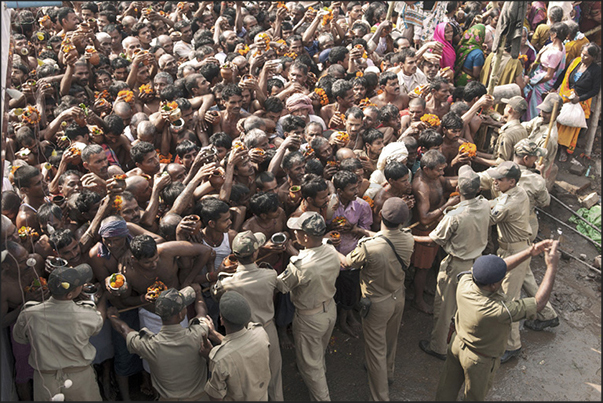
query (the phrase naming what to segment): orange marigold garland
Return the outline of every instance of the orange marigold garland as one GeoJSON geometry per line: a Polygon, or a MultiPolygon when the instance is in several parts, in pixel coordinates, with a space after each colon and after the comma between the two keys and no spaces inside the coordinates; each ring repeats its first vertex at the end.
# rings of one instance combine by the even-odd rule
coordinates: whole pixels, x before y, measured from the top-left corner
{"type": "Polygon", "coordinates": [[[153,93],[153,88],[148,84],[144,84],[139,87],[139,89],[140,93],[151,94],[153,93]]]}
{"type": "Polygon", "coordinates": [[[134,98],[134,95],[132,91],[128,90],[122,90],[118,92],[118,98],[123,96],[123,100],[128,103],[132,102],[134,98]]]}
{"type": "Polygon", "coordinates": [[[373,106],[377,106],[376,104],[371,102],[369,98],[368,97],[364,99],[363,99],[359,102],[359,106],[361,109],[365,109],[366,107],[373,106]]]}
{"type": "Polygon", "coordinates": [[[286,3],[282,1],[278,1],[277,4],[277,8],[285,8],[287,11],[288,9],[285,4],[286,3]]]}
{"type": "Polygon", "coordinates": [[[162,282],[158,280],[152,284],[152,285],[147,288],[147,295],[150,299],[154,300],[157,299],[162,292],[167,290],[167,286],[162,282]]]}
{"type": "Polygon", "coordinates": [[[270,50],[270,38],[267,33],[261,32],[263,33],[258,34],[258,37],[264,41],[265,47],[264,51],[266,51],[270,50]]]}
{"type": "Polygon", "coordinates": [[[368,203],[371,208],[372,209],[373,209],[375,204],[374,203],[373,199],[372,199],[368,196],[363,196],[362,199],[368,203]]]}
{"type": "Polygon", "coordinates": [[[39,233],[32,228],[28,226],[22,226],[18,231],[18,235],[21,239],[25,240],[26,238],[31,237],[29,238],[39,237],[39,233]]]}
{"type": "Polygon", "coordinates": [[[314,92],[318,94],[320,98],[320,104],[323,106],[329,104],[329,100],[327,95],[323,88],[316,88],[315,87],[314,92]]]}
{"type": "Polygon", "coordinates": [[[118,211],[121,211],[122,207],[123,200],[121,196],[115,196],[115,198],[113,202],[113,208],[118,211]]]}
{"type": "Polygon", "coordinates": [[[293,59],[294,60],[299,56],[294,52],[289,52],[284,54],[284,57],[289,57],[293,59]]]}
{"type": "Polygon", "coordinates": [[[239,49],[237,52],[241,55],[245,57],[250,50],[250,49],[248,45],[245,45],[243,49],[239,49]]]}
{"type": "Polygon", "coordinates": [[[522,55],[524,54],[520,55],[519,54],[518,60],[519,60],[524,63],[527,62],[528,58],[527,55],[522,55]]]}
{"type": "Polygon", "coordinates": [[[22,113],[21,118],[24,123],[35,125],[35,124],[39,123],[41,118],[38,110],[35,106],[28,105],[25,111],[22,113]]]}
{"type": "Polygon", "coordinates": [[[476,145],[472,143],[466,142],[465,142],[459,146],[459,153],[468,153],[469,158],[470,157],[475,157],[476,155],[476,145]]]}
{"type": "Polygon", "coordinates": [[[343,142],[345,142],[349,141],[349,135],[344,131],[340,131],[336,132],[336,138],[343,142]]]}
{"type": "Polygon", "coordinates": [[[428,87],[428,85],[424,84],[426,85],[420,85],[414,88],[413,93],[417,95],[418,96],[422,96],[424,92],[428,87]]]}
{"type": "Polygon", "coordinates": [[[327,8],[328,14],[325,14],[323,17],[322,22],[322,26],[326,26],[333,18],[333,15],[332,10],[331,10],[327,8]]]}
{"type": "Polygon", "coordinates": [[[422,116],[420,120],[423,122],[427,123],[430,127],[436,127],[440,125],[440,120],[437,115],[431,114],[426,114],[422,116]]]}
{"type": "Polygon", "coordinates": [[[24,287],[24,291],[27,292],[34,292],[41,288],[44,290],[48,289],[47,288],[47,281],[44,277],[41,277],[34,279],[30,285],[24,287]]]}
{"type": "Polygon", "coordinates": [[[356,77],[363,77],[363,75],[364,75],[362,71],[357,71],[356,73],[356,77]]]}

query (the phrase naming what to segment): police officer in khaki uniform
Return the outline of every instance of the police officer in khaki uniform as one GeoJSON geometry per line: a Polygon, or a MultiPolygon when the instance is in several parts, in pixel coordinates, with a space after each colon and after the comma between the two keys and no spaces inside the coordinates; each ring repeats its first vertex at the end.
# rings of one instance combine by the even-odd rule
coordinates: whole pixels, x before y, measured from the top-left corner
{"type": "Polygon", "coordinates": [[[528,110],[528,105],[525,99],[520,96],[515,96],[509,99],[502,99],[501,101],[506,104],[504,116],[507,118],[507,123],[500,128],[499,137],[498,137],[496,150],[494,156],[498,164],[504,161],[511,161],[513,157],[513,146],[519,141],[527,137],[527,132],[520,122],[520,117],[528,110]]]}
{"type": "Polygon", "coordinates": [[[236,291],[228,291],[221,297],[219,305],[221,321],[226,331],[226,336],[222,336],[215,332],[212,332],[221,339],[221,344],[211,349],[211,343],[205,337],[200,353],[208,357],[210,364],[211,377],[205,386],[205,390],[212,400],[243,401],[268,401],[268,385],[270,381],[269,352],[269,340],[266,332],[261,324],[250,322],[251,316],[251,309],[245,298],[236,291]]]}
{"type": "Polygon", "coordinates": [[[304,212],[301,216],[288,218],[287,226],[294,231],[297,242],[305,248],[299,252],[299,256],[292,256],[289,265],[277,278],[277,288],[284,293],[291,292],[291,300],[296,309],[292,327],[296,355],[296,363],[304,381],[309,390],[311,400],[330,400],[326,377],[325,354],[337,316],[336,305],[333,299],[336,291],[335,283],[340,270],[340,261],[338,251],[322,237],[326,232],[326,224],[324,218],[317,212],[304,212]]]}
{"type": "Polygon", "coordinates": [[[65,400],[98,401],[102,400],[99,390],[94,370],[91,364],[97,352],[88,339],[101,331],[106,309],[106,293],[100,298],[98,311],[92,301],[73,302],[74,298],[80,294],[85,283],[91,281],[93,275],[91,267],[87,263],[74,267],[59,267],[50,274],[48,282],[51,297],[42,303],[34,302],[27,302],[18,317],[13,330],[14,340],[22,344],[31,343],[32,349],[28,363],[34,368],[34,401],[47,401],[61,392],[65,400]]]}
{"type": "Polygon", "coordinates": [[[224,291],[234,290],[244,296],[251,308],[251,321],[261,324],[268,335],[270,344],[270,366],[271,378],[268,388],[268,396],[271,401],[284,401],[282,386],[282,360],[278,335],[274,320],[274,293],[276,289],[276,280],[277,274],[275,270],[258,267],[254,261],[258,258],[260,247],[266,243],[266,236],[262,233],[254,233],[246,230],[235,237],[232,244],[233,253],[238,259],[238,265],[235,273],[231,274],[225,273],[219,281],[224,291]]]}
{"type": "MultiPolygon", "coordinates": [[[[486,175],[491,178],[495,191],[502,193],[496,198],[490,202],[494,205],[491,211],[490,220],[491,225],[497,224],[497,228],[499,248],[497,252],[498,256],[505,258],[529,248],[530,244],[529,240],[532,235],[529,219],[529,199],[525,190],[517,184],[521,177],[521,169],[517,163],[510,161],[505,161],[496,167],[487,169],[486,175]]],[[[510,297],[516,299],[520,297],[521,290],[531,259],[527,259],[521,265],[506,276],[502,284],[503,291],[510,297]]],[[[519,323],[514,323],[509,338],[507,350],[501,359],[503,363],[521,351],[521,342],[519,330],[519,323]]]]}
{"type": "Polygon", "coordinates": [[[195,401],[200,399],[207,400],[204,389],[207,378],[207,364],[205,359],[198,354],[199,348],[203,341],[213,327],[211,320],[206,317],[207,311],[200,286],[196,283],[179,291],[173,288],[168,289],[160,294],[155,303],[155,313],[162,319],[162,326],[159,333],[154,334],[146,328],[138,332],[119,319],[119,313],[115,307],[110,307],[107,313],[113,328],[125,338],[128,351],[138,355],[149,362],[152,383],[160,396],[159,400],[170,400],[195,401]],[[180,323],[186,316],[186,307],[195,300],[196,317],[190,320],[188,328],[183,328],[180,323]]]}
{"type": "MultiPolygon", "coordinates": [[[[529,220],[532,232],[529,242],[533,242],[538,232],[538,219],[535,208],[548,206],[550,202],[550,195],[547,189],[545,180],[539,173],[532,171],[535,163],[540,157],[546,156],[547,150],[538,146],[533,140],[525,139],[519,142],[515,147],[515,155],[514,160],[519,166],[521,170],[521,178],[517,185],[526,190],[530,203],[530,213],[529,220]]],[[[557,314],[549,302],[542,311],[538,313],[537,319],[524,322],[524,325],[530,329],[540,331],[547,327],[555,327],[559,325],[559,319],[557,314]]],[[[538,286],[531,269],[529,266],[524,280],[523,289],[530,298],[537,292],[538,286]]]]}
{"type": "Polygon", "coordinates": [[[503,117],[506,119],[506,123],[501,127],[494,147],[494,151],[492,155],[478,152],[478,156],[474,161],[489,166],[494,166],[498,165],[504,161],[511,161],[513,158],[514,145],[519,141],[527,137],[527,131],[522,125],[520,121],[521,116],[527,111],[528,105],[525,99],[520,96],[515,96],[509,99],[504,98],[500,101],[506,104],[503,117]]]}
{"type": "Polygon", "coordinates": [[[461,201],[458,205],[447,209],[444,216],[435,229],[427,236],[422,237],[414,236],[415,242],[433,242],[441,246],[448,254],[441,262],[437,280],[436,295],[434,299],[434,321],[430,340],[421,340],[418,345],[425,352],[442,360],[446,360],[447,337],[449,332],[450,322],[456,310],[456,301],[455,297],[458,283],[457,277],[459,273],[470,269],[475,259],[479,257],[486,246],[489,229],[490,206],[488,201],[481,196],[476,196],[480,189],[480,178],[468,164],[459,168],[458,185],[461,201]]]}
{"type": "Polygon", "coordinates": [[[555,171],[551,170],[558,150],[558,132],[556,123],[552,124],[549,142],[545,146],[549,124],[552,118],[554,121],[558,115],[563,104],[563,100],[557,93],[549,93],[541,104],[536,107],[540,110],[540,115],[527,122],[523,122],[522,125],[527,131],[528,139],[533,141],[540,147],[546,148],[547,152],[543,161],[544,166],[542,172],[543,177],[548,178],[549,175],[556,175],[555,171]],[[559,105],[557,111],[556,116],[551,116],[555,102],[559,105]]]}
{"type": "Polygon", "coordinates": [[[522,319],[536,317],[536,312],[542,310],[549,299],[558,267],[559,254],[557,253],[558,241],[545,240],[505,259],[492,255],[480,256],[475,262],[471,271],[459,274],[458,290],[456,297],[458,308],[455,318],[456,331],[452,335],[448,348],[446,361],[441,374],[435,400],[444,401],[455,401],[463,383],[465,384],[463,400],[483,401],[492,385],[492,382],[500,364],[500,356],[503,354],[512,323],[516,323],[522,319]],[[535,297],[520,299],[513,299],[502,292],[501,285],[504,278],[526,260],[546,250],[545,257],[547,271],[535,297]]]}
{"type": "Polygon", "coordinates": [[[389,390],[388,383],[393,381],[398,335],[405,303],[405,290],[404,285],[405,273],[413,251],[414,243],[410,230],[399,228],[408,219],[409,213],[407,205],[401,198],[393,197],[385,201],[380,212],[381,222],[381,230],[375,236],[359,240],[357,247],[345,257],[346,265],[353,268],[360,268],[360,284],[363,298],[371,300],[367,315],[361,319],[364,337],[366,365],[368,373],[371,401],[389,401],[389,390]]]}

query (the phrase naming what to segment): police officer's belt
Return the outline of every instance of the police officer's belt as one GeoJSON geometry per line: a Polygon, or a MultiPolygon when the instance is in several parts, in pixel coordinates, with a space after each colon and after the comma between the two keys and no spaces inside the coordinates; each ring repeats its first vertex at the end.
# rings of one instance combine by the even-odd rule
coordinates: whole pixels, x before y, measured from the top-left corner
{"type": "Polygon", "coordinates": [[[312,309],[304,310],[300,310],[296,309],[296,312],[301,315],[306,316],[312,315],[321,312],[327,312],[328,307],[329,307],[332,300],[331,298],[330,300],[322,302],[318,307],[312,309]]]}
{"type": "Polygon", "coordinates": [[[45,374],[54,374],[59,371],[61,371],[64,373],[74,373],[81,372],[91,367],[88,364],[87,366],[63,368],[59,370],[39,370],[40,373],[45,374]]]}
{"type": "Polygon", "coordinates": [[[463,349],[467,348],[470,351],[479,356],[490,359],[492,359],[495,357],[488,356],[481,353],[477,351],[472,348],[466,343],[461,339],[460,340],[461,344],[461,348],[463,349]]]}

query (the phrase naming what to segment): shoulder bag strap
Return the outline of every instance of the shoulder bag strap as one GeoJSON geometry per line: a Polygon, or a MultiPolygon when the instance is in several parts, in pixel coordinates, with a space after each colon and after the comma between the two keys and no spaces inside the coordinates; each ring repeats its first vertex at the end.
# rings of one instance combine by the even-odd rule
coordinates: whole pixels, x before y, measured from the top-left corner
{"type": "Polygon", "coordinates": [[[404,263],[396,251],[394,246],[390,240],[386,237],[383,235],[381,234],[377,236],[383,239],[388,243],[395,255],[397,259],[401,265],[403,270],[406,270],[407,268],[406,264],[404,264],[404,263]]]}

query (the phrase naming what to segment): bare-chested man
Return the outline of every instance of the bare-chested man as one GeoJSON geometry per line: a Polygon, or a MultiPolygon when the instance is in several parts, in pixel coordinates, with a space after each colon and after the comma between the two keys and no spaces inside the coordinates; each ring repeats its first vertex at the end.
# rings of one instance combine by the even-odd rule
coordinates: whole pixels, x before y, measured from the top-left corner
{"type": "MultiPolygon", "coordinates": [[[[443,154],[435,149],[425,152],[421,160],[421,168],[415,176],[412,182],[412,191],[416,201],[413,212],[419,223],[412,231],[414,235],[427,235],[437,224],[442,217],[444,209],[460,202],[460,198],[456,196],[445,202],[444,195],[446,191],[451,192],[455,190],[457,179],[443,177],[446,164],[446,160],[443,154]]],[[[432,266],[439,247],[428,247],[417,244],[412,257],[412,263],[416,270],[414,281],[415,298],[412,305],[419,310],[429,314],[433,314],[433,309],[423,300],[423,293],[428,269],[432,266]]]]}
{"type": "Polygon", "coordinates": [[[353,84],[349,81],[343,79],[339,79],[333,83],[332,90],[333,97],[335,98],[336,102],[327,105],[320,109],[320,117],[323,119],[329,129],[341,130],[345,130],[345,124],[344,119],[341,118],[341,115],[346,113],[346,111],[354,105],[354,97],[353,84]]]}
{"type": "Polygon", "coordinates": [[[420,120],[422,116],[426,113],[426,101],[422,98],[414,98],[409,101],[409,114],[401,117],[401,137],[405,137],[411,135],[417,137],[422,129],[427,128],[426,124],[420,120]]]}
{"type": "Polygon", "coordinates": [[[244,118],[251,115],[250,114],[241,110],[242,98],[242,89],[235,84],[227,84],[222,91],[222,98],[225,110],[219,111],[217,116],[207,115],[207,119],[213,126],[213,133],[222,132],[227,133],[233,140],[240,136],[241,132],[237,126],[238,121],[242,118],[244,118]]]}
{"type": "MultiPolygon", "coordinates": [[[[1,285],[0,303],[2,319],[2,329],[9,326],[14,325],[24,303],[31,301],[41,302],[51,297],[48,288],[40,287],[34,290],[23,291],[24,287],[30,286],[34,280],[43,275],[43,258],[37,254],[29,254],[25,248],[16,242],[8,240],[5,245],[6,249],[2,251],[1,273],[0,277],[1,285]],[[35,259],[35,263],[32,267],[26,263],[31,258],[35,259]]],[[[21,400],[33,400],[33,381],[34,369],[27,363],[31,349],[30,345],[24,345],[13,342],[13,354],[16,361],[16,376],[15,383],[18,395],[21,400]]]]}
{"type": "Polygon", "coordinates": [[[450,95],[450,85],[447,79],[437,76],[429,83],[431,98],[427,101],[426,108],[426,112],[437,116],[441,119],[450,109],[450,103],[447,102],[450,95]]]}
{"type": "Polygon", "coordinates": [[[377,105],[380,108],[388,104],[393,104],[400,110],[406,109],[409,104],[409,97],[406,93],[401,93],[401,89],[398,77],[395,73],[387,71],[382,74],[379,79],[379,85],[382,93],[372,98],[371,101],[377,105]]]}
{"type": "Polygon", "coordinates": [[[23,199],[18,213],[16,219],[16,225],[19,229],[24,226],[29,227],[40,233],[40,225],[37,216],[37,209],[45,202],[45,198],[48,194],[48,187],[39,169],[29,165],[25,165],[18,168],[14,173],[14,182],[16,187],[18,187],[23,199]]]}
{"type": "Polygon", "coordinates": [[[458,170],[461,166],[470,162],[470,159],[467,153],[459,153],[459,147],[466,141],[461,138],[463,130],[463,119],[453,112],[448,112],[442,119],[441,127],[444,136],[443,139],[443,143],[441,146],[441,153],[445,156],[447,165],[444,171],[444,176],[458,176],[458,170]]]}
{"type": "Polygon", "coordinates": [[[415,206],[415,200],[412,194],[412,188],[409,180],[410,172],[404,163],[395,160],[386,164],[384,171],[384,175],[387,181],[382,188],[376,195],[374,199],[373,218],[372,231],[379,231],[381,219],[379,213],[386,200],[392,197],[398,197],[403,199],[406,203],[410,211],[415,206]]]}

